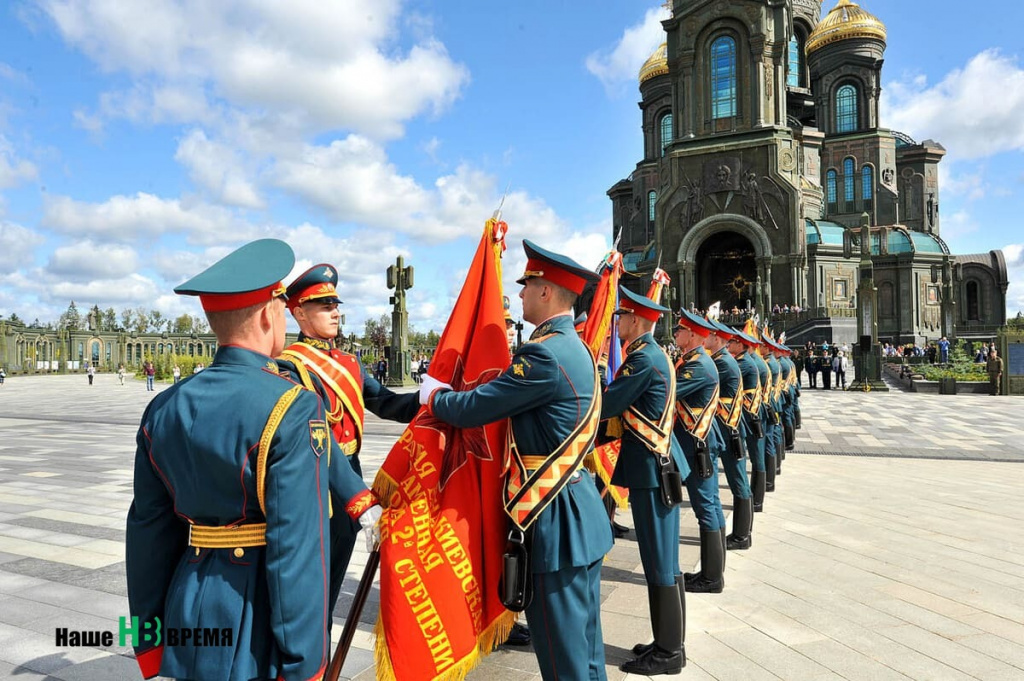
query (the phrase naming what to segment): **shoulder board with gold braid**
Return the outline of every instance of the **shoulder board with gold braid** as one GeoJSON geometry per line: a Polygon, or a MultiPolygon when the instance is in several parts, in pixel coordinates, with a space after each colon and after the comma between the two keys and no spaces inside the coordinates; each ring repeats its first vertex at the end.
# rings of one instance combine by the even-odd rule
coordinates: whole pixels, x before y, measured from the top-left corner
{"type": "Polygon", "coordinates": [[[716,383],[710,400],[704,405],[695,411],[685,400],[677,401],[676,406],[677,415],[687,432],[699,440],[704,440],[710,430],[719,400],[720,388],[716,383]]]}
{"type": "Polygon", "coordinates": [[[556,333],[551,333],[549,334],[543,335],[536,338],[532,338],[526,341],[528,343],[540,343],[560,334],[556,333]]]}
{"type": "Polygon", "coordinates": [[[663,457],[668,456],[670,451],[672,421],[675,410],[676,379],[675,372],[671,370],[671,362],[665,352],[661,350],[670,366],[666,405],[657,424],[641,413],[632,405],[623,416],[623,425],[631,432],[653,453],[663,457]]]}
{"type": "MultiPolygon", "coordinates": [[[[278,400],[272,410],[262,432],[258,445],[256,476],[257,497],[260,508],[266,518],[265,496],[266,476],[270,446],[278,428],[287,411],[304,388],[300,385],[295,385],[283,394],[278,400]]],[[[327,441],[328,450],[330,447],[330,439],[328,436],[327,441]]]]}
{"type": "Polygon", "coordinates": [[[509,461],[505,485],[505,511],[517,527],[525,531],[551,503],[568,482],[570,477],[582,467],[585,456],[591,449],[596,438],[600,416],[600,382],[596,364],[593,364],[594,396],[586,413],[577,426],[563,442],[548,456],[524,457],[520,455],[516,446],[513,429],[508,427],[509,461]]]}
{"type": "Polygon", "coordinates": [[[337,401],[328,406],[328,420],[333,423],[341,421],[343,410],[349,414],[356,428],[357,439],[361,442],[363,435],[363,427],[365,408],[362,391],[361,378],[358,366],[352,367],[305,343],[298,342],[291,345],[282,352],[282,356],[301,364],[309,371],[316,374],[332,394],[337,395],[337,401]]]}

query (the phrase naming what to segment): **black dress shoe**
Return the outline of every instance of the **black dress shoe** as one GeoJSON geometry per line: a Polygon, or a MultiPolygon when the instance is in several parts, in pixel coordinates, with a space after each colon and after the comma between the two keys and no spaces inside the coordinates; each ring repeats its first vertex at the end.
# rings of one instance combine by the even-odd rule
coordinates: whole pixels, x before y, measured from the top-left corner
{"type": "Polygon", "coordinates": [[[746,550],[750,548],[752,544],[752,541],[750,535],[744,538],[740,538],[730,535],[727,538],[727,550],[746,550]]]}
{"type": "Polygon", "coordinates": [[[616,522],[612,521],[611,525],[612,527],[613,534],[615,538],[621,538],[627,536],[631,529],[627,527],[616,522]]]}
{"type": "Polygon", "coordinates": [[[681,650],[672,652],[665,651],[658,647],[653,645],[648,651],[634,659],[620,665],[620,670],[629,673],[647,676],[663,674],[675,674],[680,672],[685,665],[685,657],[681,650]]]}
{"type": "Polygon", "coordinates": [[[774,481],[770,481],[772,482],[766,482],[766,492],[774,492],[775,490],[775,486],[774,481]]]}
{"type": "Polygon", "coordinates": [[[513,624],[512,629],[508,638],[504,643],[508,645],[519,646],[526,646],[531,644],[531,635],[528,627],[517,622],[513,624]]]}
{"type": "Polygon", "coordinates": [[[753,512],[758,513],[763,512],[764,508],[763,502],[762,504],[758,504],[754,503],[753,505],[752,503],[752,508],[753,512]]]}
{"type": "Polygon", "coordinates": [[[724,579],[712,580],[701,575],[696,579],[688,582],[684,582],[684,587],[686,592],[695,593],[721,593],[724,589],[724,579]]]}
{"type": "Polygon", "coordinates": [[[643,655],[656,646],[653,642],[651,643],[638,643],[632,647],[631,651],[635,656],[639,657],[643,655]]]}

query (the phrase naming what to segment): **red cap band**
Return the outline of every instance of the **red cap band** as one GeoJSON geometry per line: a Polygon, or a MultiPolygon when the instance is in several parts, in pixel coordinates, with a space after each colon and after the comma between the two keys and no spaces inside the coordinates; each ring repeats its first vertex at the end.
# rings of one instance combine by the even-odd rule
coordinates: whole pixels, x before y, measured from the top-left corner
{"type": "Polygon", "coordinates": [[[219,312],[240,309],[265,302],[271,299],[276,291],[281,290],[281,281],[270,286],[250,292],[226,294],[200,294],[200,301],[205,312],[219,312]]]}
{"type": "Polygon", "coordinates": [[[558,268],[548,261],[528,259],[524,277],[539,277],[547,280],[554,284],[570,290],[577,295],[581,294],[586,284],[585,279],[563,269],[558,268]]]}

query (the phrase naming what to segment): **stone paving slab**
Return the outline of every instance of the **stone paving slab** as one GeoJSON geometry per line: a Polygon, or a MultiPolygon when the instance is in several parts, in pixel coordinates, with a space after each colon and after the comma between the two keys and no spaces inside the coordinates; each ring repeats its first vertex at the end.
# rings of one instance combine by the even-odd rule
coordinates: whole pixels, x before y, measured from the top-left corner
{"type": "MultiPolygon", "coordinates": [[[[1024,456],[1024,398],[823,391],[803,388],[803,427],[764,512],[755,517],[753,549],[728,554],[725,593],[688,595],[688,666],[677,676],[692,679],[1024,679],[1024,513],[1020,501],[1024,456]]],[[[0,388],[0,678],[87,681],[140,678],[129,649],[56,648],[53,631],[58,626],[116,630],[116,618],[127,613],[123,558],[124,517],[131,500],[131,472],[136,424],[150,397],[142,382],[99,375],[91,388],[83,377],[15,377],[0,388]]],[[[617,542],[605,563],[602,586],[602,614],[609,679],[627,679],[617,668],[635,642],[650,639],[646,593],[633,534],[617,542]]],[[[501,647],[468,676],[492,681],[540,678],[532,650],[501,647]]],[[[374,679],[371,634],[379,598],[375,588],[360,621],[343,679],[374,679]]],[[[362,462],[368,480],[379,467],[402,427],[368,417],[362,462]]],[[[336,641],[367,555],[360,540],[336,611],[333,635],[336,641]]],[[[695,565],[699,552],[695,518],[684,505],[680,554],[683,566],[695,565]]],[[[732,502],[723,478],[720,485],[727,510],[732,502]]],[[[627,511],[619,520],[633,524],[627,511]]]]}

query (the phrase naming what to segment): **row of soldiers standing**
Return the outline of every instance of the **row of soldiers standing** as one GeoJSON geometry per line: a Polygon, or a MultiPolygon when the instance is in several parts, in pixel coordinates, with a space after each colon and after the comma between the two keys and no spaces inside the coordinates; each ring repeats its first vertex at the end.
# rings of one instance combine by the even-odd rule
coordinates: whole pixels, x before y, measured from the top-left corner
{"type": "MultiPolygon", "coordinates": [[[[766,492],[773,492],[786,450],[793,448],[795,429],[799,427],[798,384],[789,349],[749,324],[745,332],[683,310],[672,338],[682,354],[674,367],[654,339],[653,328],[659,317],[670,310],[623,288],[620,293],[619,333],[627,351],[623,363],[603,395],[602,417],[622,421],[621,455],[611,483],[628,487],[643,570],[647,580],[653,643],[633,646],[635,658],[621,665],[622,671],[647,675],[677,673],[685,664],[685,592],[719,593],[723,590],[726,550],[751,548],[753,514],[764,510],[766,492]],[[664,472],[670,459],[687,487],[688,498],[700,526],[700,572],[679,575],[679,496],[671,493],[669,477],[664,472]],[[728,534],[718,488],[718,465],[723,469],[733,496],[733,532],[728,534]],[[748,478],[746,458],[753,464],[748,478]]],[[[618,431],[615,423],[605,430],[618,431]]]]}
{"type": "Polygon", "coordinates": [[[126,526],[129,609],[145,626],[232,628],[233,645],[215,648],[192,645],[165,647],[157,636],[136,641],[135,652],[143,677],[161,675],[192,679],[319,679],[328,663],[331,617],[358,530],[379,541],[379,505],[361,478],[359,460],[364,409],[397,421],[409,421],[422,404],[433,417],[465,429],[508,418],[512,444],[504,489],[510,523],[526,532],[532,597],[525,609],[543,679],[605,679],[604,648],[600,617],[600,567],[614,540],[594,480],[580,468],[596,439],[600,420],[622,419],[621,455],[610,483],[628,487],[651,608],[653,643],[638,643],[623,670],[647,675],[677,672],[685,665],[685,592],[721,592],[726,548],[750,548],[753,513],[762,510],[799,420],[793,369],[785,347],[683,312],[673,337],[684,355],[675,367],[653,337],[653,327],[666,308],[624,290],[618,316],[626,357],[614,380],[602,391],[594,358],[576,335],[571,310],[583,287],[597,277],[570,259],[524,241],[528,262],[520,281],[524,320],[537,327],[501,376],[472,389],[459,391],[427,374],[417,394],[392,394],[332,342],[337,330],[337,270],[318,264],[286,287],[280,283],[295,263],[291,249],[281,241],[263,240],[245,246],[177,288],[178,293],[199,296],[220,346],[211,367],[159,394],[145,411],[137,439],[134,498],[126,526]],[[701,530],[701,570],[684,576],[679,566],[679,483],[684,480],[701,530]],[[734,532],[727,536],[716,481],[720,459],[735,499],[734,532]],[[289,309],[302,330],[302,337],[284,353],[285,309],[289,309]],[[753,466],[747,478],[743,444],[753,466]]]}

